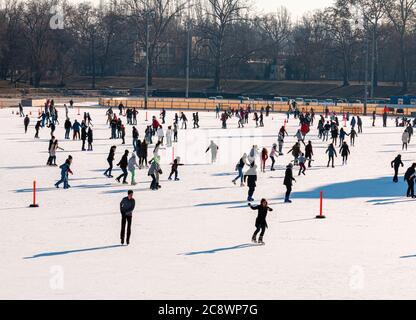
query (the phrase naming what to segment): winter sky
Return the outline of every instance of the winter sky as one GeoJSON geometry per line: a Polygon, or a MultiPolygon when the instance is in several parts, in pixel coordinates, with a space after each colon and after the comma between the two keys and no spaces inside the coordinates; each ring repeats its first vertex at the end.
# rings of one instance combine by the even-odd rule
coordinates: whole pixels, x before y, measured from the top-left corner
{"type": "Polygon", "coordinates": [[[305,13],[316,9],[320,9],[329,6],[333,4],[334,0],[253,0],[256,7],[260,10],[267,12],[275,10],[276,8],[282,6],[286,7],[293,17],[296,18],[301,17],[305,13]]]}
{"type": "MultiPolygon", "coordinates": [[[[299,18],[305,13],[309,11],[326,7],[332,4],[335,0],[248,0],[253,4],[256,9],[265,12],[275,11],[277,7],[283,6],[287,8],[291,14],[294,19],[299,18]]],[[[78,3],[83,2],[92,2],[98,4],[100,3],[100,0],[90,0],[92,1],[84,0],[71,0],[69,1],[78,3]]]]}

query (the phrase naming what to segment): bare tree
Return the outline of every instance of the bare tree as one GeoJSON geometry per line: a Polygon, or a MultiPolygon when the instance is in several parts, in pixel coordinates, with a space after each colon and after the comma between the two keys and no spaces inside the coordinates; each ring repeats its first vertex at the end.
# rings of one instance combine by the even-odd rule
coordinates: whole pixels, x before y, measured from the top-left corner
{"type": "Polygon", "coordinates": [[[23,44],[22,37],[22,23],[21,25],[23,10],[23,4],[15,0],[9,0],[4,3],[4,7],[0,12],[0,77],[4,79],[10,76],[10,81],[14,83],[16,74],[24,66],[24,62],[21,58],[23,52],[22,48],[23,44]]]}
{"type": "Polygon", "coordinates": [[[99,22],[99,10],[88,3],[82,3],[75,7],[67,8],[67,13],[71,26],[73,29],[77,38],[81,48],[86,49],[87,55],[86,53],[88,64],[88,70],[91,76],[91,88],[95,90],[96,82],[96,65],[97,67],[96,54],[97,30],[99,22]]]}
{"type": "Polygon", "coordinates": [[[285,7],[280,7],[273,13],[267,14],[260,18],[256,20],[257,24],[270,43],[270,46],[267,47],[271,49],[271,52],[274,58],[274,62],[277,63],[279,58],[279,55],[283,49],[287,46],[289,38],[291,34],[291,19],[290,15],[285,7]]]}
{"type": "Polygon", "coordinates": [[[407,56],[407,49],[406,36],[408,35],[410,24],[415,16],[415,10],[416,0],[383,0],[385,12],[387,16],[394,26],[399,36],[400,59],[400,63],[402,82],[402,89],[403,93],[406,93],[408,86],[408,79],[407,56]]]}
{"type": "Polygon", "coordinates": [[[50,0],[30,0],[25,4],[26,8],[23,13],[22,19],[22,23],[24,27],[24,37],[27,43],[30,74],[30,84],[39,87],[41,79],[45,74],[50,62],[49,58],[52,48],[49,41],[51,33],[50,23],[52,6],[56,5],[58,1],[50,0]]]}
{"type": "Polygon", "coordinates": [[[355,25],[355,21],[348,7],[344,6],[338,6],[341,4],[337,2],[337,6],[327,8],[325,11],[324,20],[326,27],[332,41],[334,55],[341,61],[341,69],[343,84],[345,86],[349,85],[352,66],[354,60],[353,58],[354,50],[358,43],[357,40],[359,33],[352,27],[355,25]]]}
{"type": "Polygon", "coordinates": [[[154,65],[160,55],[170,42],[169,35],[169,31],[175,20],[181,16],[181,12],[185,9],[187,3],[183,0],[125,0],[125,4],[129,9],[132,20],[136,26],[137,34],[137,43],[142,49],[146,48],[146,29],[149,28],[149,58],[149,85],[152,85],[154,65]]]}
{"type": "Polygon", "coordinates": [[[217,91],[221,91],[221,86],[222,72],[225,65],[224,56],[224,48],[227,35],[231,35],[227,33],[233,24],[243,20],[242,16],[243,10],[248,9],[245,0],[208,0],[206,7],[200,2],[199,4],[200,8],[198,18],[198,27],[201,35],[205,41],[206,44],[212,57],[214,72],[214,82],[213,86],[217,91]]]}

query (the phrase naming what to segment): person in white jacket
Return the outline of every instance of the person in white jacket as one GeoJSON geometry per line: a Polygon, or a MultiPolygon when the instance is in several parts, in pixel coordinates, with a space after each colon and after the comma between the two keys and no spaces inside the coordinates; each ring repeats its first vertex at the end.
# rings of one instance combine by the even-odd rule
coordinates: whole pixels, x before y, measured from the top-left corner
{"type": "Polygon", "coordinates": [[[157,130],[158,141],[162,143],[160,144],[163,145],[164,135],[164,131],[162,127],[163,126],[159,126],[159,128],[157,130]]]}
{"type": "Polygon", "coordinates": [[[216,162],[217,157],[217,153],[219,148],[211,139],[211,142],[206,151],[206,154],[210,149],[211,151],[211,161],[212,163],[216,162]]]}
{"type": "Polygon", "coordinates": [[[402,150],[405,149],[407,150],[407,148],[409,140],[409,134],[407,130],[407,129],[403,132],[402,137],[402,150]]]}
{"type": "Polygon", "coordinates": [[[171,126],[168,126],[168,128],[166,132],[166,145],[167,147],[171,147],[172,145],[172,130],[171,126]]]}
{"type": "Polygon", "coordinates": [[[137,184],[135,180],[135,172],[136,168],[139,168],[139,165],[137,164],[136,155],[135,153],[132,153],[132,155],[128,162],[128,170],[130,171],[131,175],[131,185],[135,185],[137,184]]]}
{"type": "Polygon", "coordinates": [[[258,158],[259,154],[259,150],[257,145],[253,145],[252,149],[251,149],[249,154],[248,156],[248,160],[250,163],[254,163],[257,158],[258,158]]]}

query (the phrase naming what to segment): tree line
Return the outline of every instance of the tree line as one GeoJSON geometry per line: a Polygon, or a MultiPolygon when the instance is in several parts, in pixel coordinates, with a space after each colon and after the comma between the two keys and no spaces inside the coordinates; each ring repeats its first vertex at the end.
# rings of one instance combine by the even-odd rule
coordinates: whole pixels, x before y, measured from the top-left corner
{"type": "Polygon", "coordinates": [[[90,76],[93,89],[97,77],[127,75],[144,76],[146,61],[146,47],[148,54],[149,85],[155,77],[185,77],[188,61],[191,78],[212,78],[212,89],[221,90],[221,82],[228,79],[287,80],[341,80],[346,87],[352,81],[364,81],[366,73],[371,84],[371,96],[380,81],[400,82],[404,93],[416,77],[416,0],[336,0],[331,6],[310,12],[295,20],[284,7],[278,7],[273,12],[257,13],[246,0],[114,0],[102,2],[98,7],[88,3],[75,4],[59,0],[3,0],[0,4],[0,78],[16,83],[25,82],[38,88],[44,81],[53,79],[60,86],[65,86],[67,80],[74,76],[90,76]]]}

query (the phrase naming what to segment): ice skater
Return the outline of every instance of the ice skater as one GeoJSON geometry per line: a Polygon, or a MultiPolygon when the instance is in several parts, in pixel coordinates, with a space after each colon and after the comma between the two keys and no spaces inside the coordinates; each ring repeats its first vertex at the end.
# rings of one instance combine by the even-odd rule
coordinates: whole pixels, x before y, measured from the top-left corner
{"type": "Polygon", "coordinates": [[[127,181],[128,172],[127,171],[128,163],[128,159],[129,151],[127,150],[125,150],[125,152],[121,159],[117,165],[118,166],[119,166],[123,173],[117,178],[116,177],[116,181],[120,183],[121,178],[123,178],[123,184],[128,184],[127,181]]]}
{"type": "Polygon", "coordinates": [[[263,148],[261,154],[261,171],[264,172],[265,172],[266,164],[268,158],[269,158],[268,154],[268,150],[265,148],[263,148]]]}
{"type": "Polygon", "coordinates": [[[121,220],[121,229],[120,233],[121,243],[123,246],[126,239],[126,244],[129,245],[130,241],[131,231],[132,219],[132,215],[135,208],[135,200],[133,197],[133,191],[129,189],[127,197],[123,198],[121,202],[120,203],[120,211],[122,219],[121,220]],[[126,225],[127,223],[127,235],[125,239],[125,237],[126,225]]]}
{"type": "Polygon", "coordinates": [[[171,172],[168,178],[168,180],[172,180],[172,176],[174,175],[175,176],[174,180],[177,181],[181,180],[178,177],[178,168],[179,166],[183,166],[185,164],[181,164],[180,161],[180,157],[177,157],[173,162],[171,165],[171,172]]]}
{"type": "Polygon", "coordinates": [[[308,143],[305,148],[305,157],[308,161],[308,166],[310,169],[312,160],[313,155],[313,151],[312,142],[310,141],[308,141],[308,143]]]}
{"type": "Polygon", "coordinates": [[[304,145],[305,145],[304,141],[304,137],[300,129],[298,129],[295,135],[293,136],[297,138],[299,144],[301,141],[303,144],[304,145]]]}
{"type": "Polygon", "coordinates": [[[88,150],[89,151],[93,151],[93,145],[92,147],[93,141],[93,131],[91,127],[89,127],[87,133],[88,150]]]}
{"type": "Polygon", "coordinates": [[[63,164],[59,167],[61,170],[61,178],[55,185],[56,188],[59,188],[59,186],[62,182],[64,185],[64,189],[66,189],[70,188],[68,175],[70,174],[72,175],[73,173],[70,168],[70,167],[72,163],[72,157],[73,156],[69,155],[64,164],[63,164]]]}
{"type": "Polygon", "coordinates": [[[166,147],[172,147],[172,127],[170,126],[168,126],[168,129],[166,131],[166,147]]]}
{"type": "Polygon", "coordinates": [[[161,169],[159,164],[160,160],[160,156],[156,156],[148,163],[150,163],[150,167],[147,175],[152,177],[152,181],[150,187],[151,190],[157,190],[162,187],[161,186],[159,183],[159,175],[163,173],[161,169]]]}
{"type": "Polygon", "coordinates": [[[290,203],[292,202],[290,199],[289,200],[292,189],[293,181],[297,182],[293,176],[293,164],[291,163],[289,163],[286,168],[285,175],[283,183],[284,186],[285,184],[286,190],[285,198],[284,202],[286,203],[290,203]]]}
{"type": "Polygon", "coordinates": [[[27,132],[27,130],[30,123],[30,119],[28,115],[26,115],[24,119],[24,125],[25,135],[27,132]]]}
{"type": "Polygon", "coordinates": [[[305,164],[306,160],[306,158],[303,153],[301,153],[298,158],[299,167],[299,171],[298,176],[302,175],[301,174],[305,175],[306,168],[305,164]]]}
{"type": "Polygon", "coordinates": [[[259,205],[252,206],[250,202],[248,205],[252,210],[256,210],[258,211],[258,215],[256,219],[255,224],[256,229],[252,237],[252,241],[255,243],[264,244],[263,239],[267,226],[268,227],[266,219],[268,212],[273,211],[273,209],[269,207],[268,208],[268,203],[266,199],[262,199],[259,205]],[[260,235],[258,241],[257,240],[257,235],[260,231],[260,235]]]}
{"type": "Polygon", "coordinates": [[[243,178],[244,180],[243,168],[244,170],[245,165],[250,166],[250,164],[249,162],[248,164],[247,155],[245,152],[241,158],[240,158],[239,162],[236,166],[236,170],[238,171],[238,176],[231,181],[235,184],[238,179],[240,179],[240,186],[243,187],[244,185],[243,178]]]}
{"type": "Polygon", "coordinates": [[[298,163],[298,158],[301,152],[300,149],[300,143],[298,142],[296,142],[292,148],[287,152],[287,154],[292,153],[292,155],[294,158],[293,163],[294,161],[294,165],[297,165],[298,163]]]}
{"type": "Polygon", "coordinates": [[[328,161],[327,166],[328,168],[330,163],[332,160],[332,168],[334,168],[334,156],[337,157],[337,154],[334,145],[331,143],[326,150],[326,153],[328,153],[328,161]]]}
{"type": "Polygon", "coordinates": [[[411,167],[408,168],[404,176],[404,180],[407,182],[408,186],[406,196],[407,194],[407,197],[415,198],[414,191],[414,184],[416,167],[416,163],[413,163],[411,167]]]}
{"type": "Polygon", "coordinates": [[[41,122],[42,121],[38,120],[35,126],[35,134],[34,138],[39,139],[39,131],[41,127],[41,122]]]}
{"type": "Polygon", "coordinates": [[[352,127],[349,136],[350,134],[350,145],[353,146],[355,145],[355,138],[359,136],[358,135],[354,128],[355,127],[352,127]]]}
{"type": "Polygon", "coordinates": [[[115,156],[116,146],[112,146],[110,149],[109,154],[107,158],[107,161],[109,165],[109,167],[104,173],[104,175],[110,178],[113,178],[112,173],[113,166],[113,162],[115,158],[115,156]]]}
{"type": "Polygon", "coordinates": [[[20,117],[25,117],[23,110],[23,107],[21,103],[18,104],[19,109],[19,113],[20,117]]]}
{"type": "Polygon", "coordinates": [[[407,151],[407,148],[409,140],[409,134],[407,130],[408,129],[405,129],[402,135],[402,150],[406,149],[407,151]]]}
{"type": "Polygon", "coordinates": [[[249,169],[247,171],[244,176],[244,180],[249,188],[248,193],[247,201],[254,201],[253,196],[255,191],[257,178],[257,173],[256,168],[257,170],[257,165],[253,162],[252,162],[249,169]]]}
{"type": "Polygon", "coordinates": [[[272,171],[276,171],[275,170],[274,166],[277,158],[279,154],[277,150],[277,145],[275,142],[272,146],[270,154],[270,158],[272,162],[270,170],[272,171]]]}
{"type": "Polygon", "coordinates": [[[358,117],[357,115],[357,123],[358,129],[358,133],[362,133],[362,120],[359,115],[358,117]]]}
{"type": "Polygon", "coordinates": [[[208,153],[206,152],[211,151],[211,163],[215,163],[217,159],[217,154],[219,149],[218,145],[216,145],[211,139],[211,142],[207,149],[205,153],[208,153]]]}
{"type": "Polygon", "coordinates": [[[70,138],[70,132],[72,128],[72,124],[70,120],[70,118],[66,118],[65,122],[64,123],[65,135],[65,139],[69,140],[70,138]]]}
{"type": "Polygon", "coordinates": [[[148,165],[148,159],[147,161],[148,155],[148,145],[145,139],[144,139],[141,144],[139,159],[139,167],[141,168],[146,167],[147,169],[148,165]]]}
{"type": "Polygon", "coordinates": [[[348,146],[346,142],[344,141],[339,151],[339,153],[342,157],[342,165],[347,164],[348,156],[350,153],[349,147],[348,146]]]}
{"type": "Polygon", "coordinates": [[[249,153],[248,158],[249,163],[254,163],[259,155],[258,145],[257,147],[257,145],[253,145],[252,148],[249,153]]]}
{"type": "Polygon", "coordinates": [[[132,154],[128,162],[128,171],[130,172],[131,178],[131,185],[133,186],[137,184],[135,179],[136,175],[136,168],[139,168],[139,166],[137,163],[136,155],[133,151],[132,154]]]}
{"type": "Polygon", "coordinates": [[[401,159],[401,155],[399,153],[391,163],[391,167],[394,168],[394,173],[393,182],[397,183],[398,181],[398,175],[399,167],[401,166],[403,167],[404,165],[401,159]]]}

